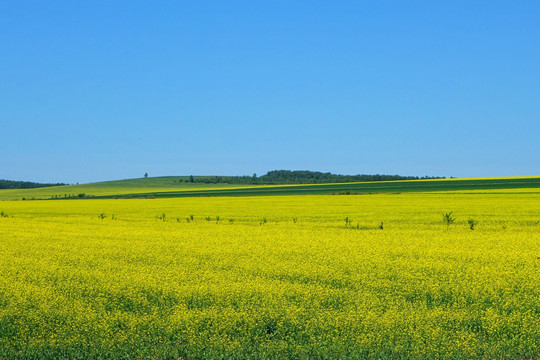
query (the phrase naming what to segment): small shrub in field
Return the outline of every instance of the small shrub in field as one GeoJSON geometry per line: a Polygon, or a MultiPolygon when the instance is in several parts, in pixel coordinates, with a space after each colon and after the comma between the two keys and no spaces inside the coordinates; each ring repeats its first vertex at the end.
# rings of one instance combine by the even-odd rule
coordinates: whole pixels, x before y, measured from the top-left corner
{"type": "Polygon", "coordinates": [[[235,220],[236,219],[230,218],[229,221],[230,224],[233,224],[235,220]]]}
{"type": "Polygon", "coordinates": [[[298,220],[298,219],[299,218],[295,217],[292,219],[294,224],[296,224],[298,220]]]}
{"type": "Polygon", "coordinates": [[[100,213],[98,216],[99,219],[103,219],[106,218],[106,214],[104,213],[100,213]]]}
{"type": "Polygon", "coordinates": [[[204,219],[209,222],[210,220],[211,222],[211,217],[208,216],[204,219]]]}
{"type": "Polygon", "coordinates": [[[476,220],[472,219],[468,219],[468,225],[469,223],[470,230],[474,230],[476,225],[479,223],[476,220]]]}
{"type": "Polygon", "coordinates": [[[455,222],[455,218],[453,215],[453,211],[446,213],[443,214],[443,221],[446,225],[447,227],[447,231],[449,228],[449,226],[455,222]]]}
{"type": "Polygon", "coordinates": [[[189,217],[190,220],[193,221],[194,221],[194,216],[192,213],[189,217]]]}
{"type": "Polygon", "coordinates": [[[5,211],[1,211],[0,213],[0,217],[4,217],[5,218],[9,216],[9,215],[4,212],[5,211]]]}
{"type": "Polygon", "coordinates": [[[378,227],[378,229],[383,230],[384,228],[383,226],[383,222],[381,221],[378,227]]]}
{"type": "Polygon", "coordinates": [[[260,225],[263,225],[267,223],[267,221],[266,217],[263,217],[260,222],[260,225]]]}
{"type": "Polygon", "coordinates": [[[164,221],[166,221],[166,215],[167,214],[163,213],[162,214],[155,217],[158,219],[164,221]]]}
{"type": "Polygon", "coordinates": [[[350,220],[349,217],[346,217],[344,220],[346,224],[346,227],[348,227],[352,222],[351,218],[350,220]]]}

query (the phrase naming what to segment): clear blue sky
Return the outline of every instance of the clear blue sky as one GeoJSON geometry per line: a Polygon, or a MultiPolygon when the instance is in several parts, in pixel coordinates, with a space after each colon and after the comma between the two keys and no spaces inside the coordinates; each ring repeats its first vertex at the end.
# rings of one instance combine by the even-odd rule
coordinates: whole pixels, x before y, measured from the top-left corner
{"type": "Polygon", "coordinates": [[[315,170],[346,174],[389,174],[469,177],[483,176],[540,175],[540,1],[213,1],[0,1],[0,179],[72,183],[159,175],[261,175],[272,169],[315,170]]]}

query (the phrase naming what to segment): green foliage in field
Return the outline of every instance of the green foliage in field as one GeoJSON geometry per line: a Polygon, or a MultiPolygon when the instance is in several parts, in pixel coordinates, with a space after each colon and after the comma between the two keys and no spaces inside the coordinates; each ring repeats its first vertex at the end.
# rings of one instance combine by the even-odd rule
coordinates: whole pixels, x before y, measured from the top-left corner
{"type": "Polygon", "coordinates": [[[11,216],[0,219],[0,358],[45,358],[236,359],[311,359],[315,358],[396,359],[532,359],[540,353],[540,284],[537,277],[540,270],[540,193],[532,194],[386,194],[359,196],[312,196],[106,200],[68,200],[0,203],[3,211],[11,216]],[[448,231],[440,217],[451,208],[457,218],[448,231]],[[354,220],[360,226],[343,226],[346,218],[354,220]],[[471,231],[467,218],[482,224],[471,231]]]}
{"type": "Polygon", "coordinates": [[[453,215],[453,211],[442,214],[443,215],[443,221],[446,225],[448,231],[449,227],[449,226],[455,222],[455,218],[453,215]]]}

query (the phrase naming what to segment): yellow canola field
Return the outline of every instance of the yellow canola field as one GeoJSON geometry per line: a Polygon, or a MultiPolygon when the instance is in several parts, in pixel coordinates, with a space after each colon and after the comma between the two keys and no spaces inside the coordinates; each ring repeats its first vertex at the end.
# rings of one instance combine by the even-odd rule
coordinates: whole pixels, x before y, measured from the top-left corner
{"type": "Polygon", "coordinates": [[[0,206],[0,359],[24,358],[99,359],[120,358],[139,359],[338,359],[536,359],[540,353],[540,194],[510,193],[463,194],[421,193],[348,196],[273,196],[222,198],[178,198],[174,199],[3,201],[0,206]],[[444,225],[442,214],[452,212],[456,222],[444,225]],[[471,231],[469,218],[477,222],[471,231]]]}

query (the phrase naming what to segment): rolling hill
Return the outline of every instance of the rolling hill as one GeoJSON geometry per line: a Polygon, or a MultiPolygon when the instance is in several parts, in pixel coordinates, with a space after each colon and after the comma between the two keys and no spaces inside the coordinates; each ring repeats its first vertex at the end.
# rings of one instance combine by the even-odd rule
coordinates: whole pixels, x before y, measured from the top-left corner
{"type": "Polygon", "coordinates": [[[32,189],[22,189],[0,190],[0,200],[21,200],[91,198],[134,198],[213,196],[251,196],[274,195],[321,194],[348,194],[385,193],[439,191],[471,191],[520,189],[524,191],[528,189],[540,190],[540,176],[522,177],[488,178],[408,180],[367,182],[360,182],[325,184],[277,185],[241,185],[237,184],[188,182],[184,181],[187,177],[163,177],[141,178],[100,182],[76,185],[69,185],[32,189]]]}

